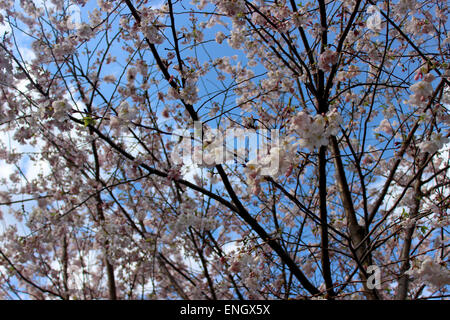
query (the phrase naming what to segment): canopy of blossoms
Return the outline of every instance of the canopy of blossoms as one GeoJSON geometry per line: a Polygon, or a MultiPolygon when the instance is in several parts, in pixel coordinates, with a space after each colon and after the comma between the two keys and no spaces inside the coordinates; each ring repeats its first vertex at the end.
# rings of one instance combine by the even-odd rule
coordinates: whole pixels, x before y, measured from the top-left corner
{"type": "Polygon", "coordinates": [[[169,1],[0,0],[0,298],[12,299],[409,299],[449,297],[449,166],[450,44],[449,5],[444,1],[420,0],[283,0],[275,1],[215,0],[169,1]],[[245,151],[253,136],[266,141],[254,156],[245,151]],[[227,140],[225,133],[234,133],[233,141],[227,140]]]}

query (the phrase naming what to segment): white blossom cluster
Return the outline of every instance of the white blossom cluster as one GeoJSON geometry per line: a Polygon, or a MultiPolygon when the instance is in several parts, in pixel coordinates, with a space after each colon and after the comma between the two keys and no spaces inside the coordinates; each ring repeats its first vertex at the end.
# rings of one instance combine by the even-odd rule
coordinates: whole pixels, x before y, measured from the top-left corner
{"type": "Polygon", "coordinates": [[[338,133],[340,123],[342,123],[342,118],[335,108],[324,115],[317,115],[313,117],[303,111],[299,112],[292,118],[288,136],[280,139],[277,145],[271,147],[266,155],[260,156],[248,162],[244,171],[247,177],[247,183],[251,188],[253,194],[257,194],[261,191],[260,184],[262,176],[277,177],[284,174],[288,178],[298,160],[297,152],[298,148],[308,148],[312,151],[317,148],[328,145],[328,139],[333,135],[338,133]]]}
{"type": "Polygon", "coordinates": [[[71,107],[66,100],[59,100],[53,102],[51,108],[52,106],[53,114],[53,118],[58,121],[62,121],[66,119],[68,114],[71,110],[71,107]]]}
{"type": "Polygon", "coordinates": [[[91,39],[94,35],[94,33],[90,25],[86,23],[82,23],[78,25],[77,30],[77,35],[80,40],[85,41],[91,39]]]}
{"type": "Polygon", "coordinates": [[[319,57],[318,64],[319,69],[320,69],[325,72],[330,72],[333,65],[334,65],[338,62],[339,58],[339,54],[336,52],[329,49],[327,49],[322,53],[321,53],[319,57]]]}
{"type": "Polygon", "coordinates": [[[139,112],[138,111],[136,108],[131,108],[128,102],[124,101],[119,105],[118,112],[118,116],[121,120],[126,121],[126,122],[135,120],[139,112]]]}
{"type": "Polygon", "coordinates": [[[215,0],[217,1],[213,1],[216,5],[218,9],[219,12],[224,14],[230,17],[237,17],[242,14],[246,12],[246,10],[245,1],[241,0],[215,0]]]}
{"type": "Polygon", "coordinates": [[[231,264],[229,268],[229,271],[234,274],[240,273],[240,275],[245,282],[248,287],[252,290],[256,290],[259,285],[259,281],[262,276],[261,268],[258,267],[260,260],[259,256],[255,257],[248,253],[244,252],[241,252],[233,256],[231,260],[231,264]]]}
{"type": "Polygon", "coordinates": [[[420,107],[424,107],[428,104],[429,100],[433,93],[433,88],[431,84],[435,77],[429,73],[424,76],[424,79],[412,85],[410,89],[413,93],[406,102],[411,105],[420,107]]]}
{"type": "Polygon", "coordinates": [[[336,135],[339,129],[339,124],[342,123],[342,118],[335,108],[334,110],[328,112],[325,116],[319,114],[313,117],[302,111],[298,113],[292,118],[291,123],[290,130],[296,133],[300,138],[300,147],[308,148],[312,150],[321,146],[326,146],[328,143],[328,138],[332,135],[336,135]]]}
{"type": "Polygon", "coordinates": [[[378,7],[374,5],[372,5],[368,7],[367,12],[368,14],[372,14],[368,17],[366,24],[366,27],[371,30],[375,32],[380,32],[382,28],[382,24],[381,15],[378,7]]]}
{"type": "Polygon", "coordinates": [[[439,133],[433,133],[429,139],[419,143],[418,147],[421,152],[426,152],[430,154],[433,154],[443,148],[445,144],[449,142],[449,138],[446,137],[439,133]]]}
{"type": "Polygon", "coordinates": [[[437,289],[450,284],[450,271],[443,266],[439,261],[436,261],[429,256],[427,256],[417,265],[413,265],[406,273],[414,278],[414,279],[430,285],[431,286],[437,289]]]}

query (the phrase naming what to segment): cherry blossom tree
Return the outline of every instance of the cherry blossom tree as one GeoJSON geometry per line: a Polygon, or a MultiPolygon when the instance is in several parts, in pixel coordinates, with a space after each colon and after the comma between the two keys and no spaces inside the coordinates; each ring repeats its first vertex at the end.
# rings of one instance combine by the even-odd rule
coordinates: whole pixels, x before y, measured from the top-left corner
{"type": "Polygon", "coordinates": [[[450,39],[448,3],[436,0],[359,0],[275,1],[217,0],[169,1],[1,0],[0,85],[1,174],[0,297],[6,299],[413,299],[444,298],[449,296],[449,169],[450,39]],[[220,132],[263,135],[262,131],[279,133],[279,143],[251,159],[238,148],[224,151],[236,161],[219,161],[224,145],[220,132]],[[192,145],[196,145],[192,157],[179,156],[192,145]],[[264,171],[264,165],[276,161],[276,170],[264,171]]]}

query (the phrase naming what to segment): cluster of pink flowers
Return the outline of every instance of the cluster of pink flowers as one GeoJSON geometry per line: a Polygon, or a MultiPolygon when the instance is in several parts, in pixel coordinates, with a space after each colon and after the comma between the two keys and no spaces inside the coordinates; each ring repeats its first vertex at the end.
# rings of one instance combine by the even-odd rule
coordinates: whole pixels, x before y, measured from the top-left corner
{"type": "Polygon", "coordinates": [[[433,287],[438,289],[450,284],[450,271],[442,265],[441,265],[440,261],[436,261],[429,256],[425,256],[425,258],[421,261],[416,262],[406,273],[414,278],[415,281],[419,281],[427,283],[433,287]]]}
{"type": "Polygon", "coordinates": [[[331,67],[337,63],[339,58],[339,54],[336,52],[329,49],[327,49],[319,56],[318,65],[319,69],[323,70],[323,71],[327,72],[331,71],[331,67]]]}
{"type": "Polygon", "coordinates": [[[423,78],[423,80],[416,83],[411,86],[410,89],[413,93],[406,102],[411,105],[421,107],[425,107],[428,103],[429,99],[433,93],[432,81],[434,80],[434,76],[428,72],[423,78]]]}
{"type": "Polygon", "coordinates": [[[236,49],[236,50],[241,48],[245,41],[245,29],[243,28],[234,28],[232,29],[230,37],[227,42],[229,44],[231,48],[236,49]]]}
{"type": "Polygon", "coordinates": [[[258,282],[263,276],[261,268],[259,266],[260,260],[260,256],[254,256],[249,253],[245,252],[239,252],[231,257],[231,264],[228,271],[234,274],[240,273],[240,275],[244,280],[246,284],[251,290],[255,290],[259,287],[258,282]]]}
{"type": "Polygon", "coordinates": [[[65,38],[60,39],[60,41],[55,44],[51,51],[50,51],[47,47],[43,55],[47,55],[47,57],[54,55],[54,57],[58,60],[64,60],[66,56],[68,56],[72,54],[76,49],[76,47],[77,43],[76,38],[69,37],[65,38]]]}
{"type": "Polygon", "coordinates": [[[432,154],[438,151],[442,148],[443,148],[445,144],[449,142],[449,138],[442,135],[443,134],[437,133],[433,133],[430,138],[430,139],[423,141],[419,143],[418,147],[421,152],[428,152],[426,153],[432,154]]]}
{"type": "Polygon", "coordinates": [[[157,28],[153,25],[147,25],[143,27],[142,28],[142,32],[145,36],[148,41],[153,44],[162,44],[164,41],[164,39],[157,28]]]}
{"type": "Polygon", "coordinates": [[[113,7],[113,5],[112,1],[102,0],[97,0],[97,3],[101,10],[101,11],[105,12],[109,12],[112,11],[113,7]]]}
{"type": "Polygon", "coordinates": [[[238,17],[247,11],[246,9],[245,2],[246,1],[240,0],[217,0],[213,1],[216,5],[219,12],[224,14],[230,17],[235,17],[240,18],[238,17]]]}
{"type": "Polygon", "coordinates": [[[187,103],[191,104],[195,104],[198,101],[199,97],[198,98],[199,89],[197,85],[197,79],[194,77],[190,77],[186,82],[185,86],[181,92],[180,95],[183,100],[187,103]]]}
{"type": "Polygon", "coordinates": [[[417,1],[415,0],[399,0],[399,1],[394,7],[394,12],[400,16],[403,16],[414,11],[417,4],[417,1]]]}
{"type": "Polygon", "coordinates": [[[81,23],[77,28],[77,34],[78,38],[82,41],[85,41],[90,39],[93,37],[94,33],[90,25],[86,23],[81,23]]]}
{"type": "Polygon", "coordinates": [[[118,113],[116,118],[119,124],[125,125],[135,120],[139,113],[137,109],[136,108],[132,108],[127,101],[123,101],[119,106],[117,111],[118,113]]]}
{"type": "Polygon", "coordinates": [[[372,5],[367,9],[367,13],[371,14],[367,20],[366,25],[367,28],[375,32],[380,32],[381,30],[381,23],[382,25],[381,15],[379,10],[377,6],[372,5]]]}
{"type": "Polygon", "coordinates": [[[342,118],[336,109],[332,110],[325,115],[317,115],[313,117],[303,111],[296,114],[291,120],[290,130],[295,133],[300,137],[299,146],[312,150],[321,146],[328,144],[328,138],[332,135],[336,135],[339,129],[339,124],[342,123],[342,118]]]}
{"type": "Polygon", "coordinates": [[[433,33],[435,29],[432,23],[426,19],[419,19],[413,16],[407,23],[405,28],[407,32],[413,35],[418,36],[424,34],[426,34],[433,33]]]}
{"type": "Polygon", "coordinates": [[[278,3],[271,6],[261,6],[257,11],[253,12],[251,19],[254,24],[265,28],[269,28],[280,31],[286,31],[294,24],[298,24],[299,19],[301,19],[298,12],[295,16],[293,13],[287,6],[280,3],[278,3]]]}
{"type": "Polygon", "coordinates": [[[350,65],[347,71],[343,70],[344,71],[339,71],[337,75],[336,80],[341,81],[352,79],[360,74],[360,71],[357,65],[350,65]]]}
{"type": "Polygon", "coordinates": [[[226,36],[222,31],[220,31],[216,33],[216,35],[215,39],[217,43],[222,44],[223,40],[227,37],[226,36]]]}
{"type": "MultiPolygon", "coordinates": [[[[275,178],[281,175],[290,176],[295,164],[298,163],[298,157],[296,153],[299,145],[297,138],[293,136],[283,138],[277,145],[272,146],[266,155],[260,155],[256,158],[252,159],[247,163],[244,171],[247,177],[247,183],[250,187],[253,194],[258,194],[262,190],[260,185],[262,176],[269,176],[275,178]]],[[[269,149],[268,145],[265,149],[269,149]]]]}
{"type": "Polygon", "coordinates": [[[319,268],[324,259],[320,218],[309,219],[327,209],[332,284],[340,298],[377,298],[364,288],[356,270],[360,252],[383,271],[385,284],[378,292],[381,298],[390,297],[406,262],[411,263],[405,297],[439,297],[450,281],[447,265],[436,257],[446,257],[448,238],[448,140],[450,89],[436,83],[450,76],[446,55],[450,33],[444,34],[449,8],[437,1],[394,0],[390,7],[377,1],[369,3],[352,0],[328,1],[324,8],[314,1],[189,0],[161,4],[97,0],[97,10],[82,0],[50,0],[50,7],[31,0],[0,0],[0,25],[6,30],[0,51],[0,123],[0,158],[9,169],[0,171],[0,220],[3,211],[7,226],[11,216],[24,226],[26,235],[12,225],[0,233],[0,248],[9,261],[0,257],[0,299],[16,294],[36,298],[92,299],[117,298],[195,299],[276,298],[326,298],[325,272],[319,268]],[[349,244],[359,240],[352,232],[357,223],[371,231],[354,255],[349,244]],[[296,265],[317,290],[307,288],[295,270],[296,265]],[[194,158],[190,132],[196,118],[204,122],[200,128],[194,125],[194,158]],[[76,4],[82,5],[80,19],[69,14],[76,4]],[[315,112],[323,100],[329,102],[329,112],[315,112]],[[317,168],[327,146],[325,173],[317,168]],[[396,254],[411,247],[408,262],[396,254]],[[245,211],[259,223],[261,230],[246,219],[245,211]],[[343,194],[351,203],[352,211],[341,201],[343,194]],[[422,63],[414,78],[410,68],[422,63]],[[411,239],[404,228],[415,227],[411,239]],[[422,292],[416,291],[421,283],[428,285],[422,292]],[[428,286],[442,289],[432,293],[428,286]],[[333,154],[337,146],[342,157],[333,154]],[[46,168],[34,170],[40,164],[46,168]]]}
{"type": "Polygon", "coordinates": [[[378,127],[374,129],[374,132],[378,133],[383,132],[389,135],[392,135],[394,131],[393,128],[393,127],[389,121],[390,120],[384,119],[383,119],[378,127]]]}
{"type": "Polygon", "coordinates": [[[68,103],[66,99],[62,100],[54,101],[52,104],[53,115],[52,115],[55,120],[60,121],[67,119],[68,114],[72,109],[70,105],[68,103]]]}
{"type": "Polygon", "coordinates": [[[324,115],[317,115],[313,117],[302,111],[292,117],[288,136],[280,139],[278,145],[272,146],[266,155],[262,155],[248,162],[244,171],[247,177],[247,182],[253,194],[258,194],[261,190],[261,177],[266,176],[277,177],[281,175],[289,176],[294,168],[295,164],[299,161],[297,154],[298,148],[308,148],[312,151],[316,148],[327,145],[329,137],[337,134],[339,130],[339,126],[342,122],[342,118],[335,108],[324,115]]]}

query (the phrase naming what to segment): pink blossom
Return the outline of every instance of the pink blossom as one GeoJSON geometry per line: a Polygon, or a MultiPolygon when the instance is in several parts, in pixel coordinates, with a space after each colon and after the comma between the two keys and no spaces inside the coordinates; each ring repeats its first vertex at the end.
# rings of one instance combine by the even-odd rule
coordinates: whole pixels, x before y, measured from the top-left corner
{"type": "Polygon", "coordinates": [[[419,106],[423,106],[427,105],[429,97],[431,97],[433,93],[433,88],[431,84],[434,78],[434,76],[429,73],[425,75],[423,80],[414,84],[410,87],[410,89],[413,93],[406,102],[412,105],[419,106]]]}
{"type": "Polygon", "coordinates": [[[83,23],[79,25],[77,29],[77,34],[80,40],[89,40],[94,34],[94,33],[90,25],[85,23],[83,23]]]}
{"type": "Polygon", "coordinates": [[[339,54],[336,52],[329,49],[327,49],[319,56],[318,65],[319,69],[323,70],[323,71],[327,72],[331,71],[331,67],[337,63],[339,58],[339,54]]]}
{"type": "Polygon", "coordinates": [[[222,44],[223,41],[226,37],[224,33],[220,31],[216,33],[216,37],[215,39],[217,43],[222,44]]]}

